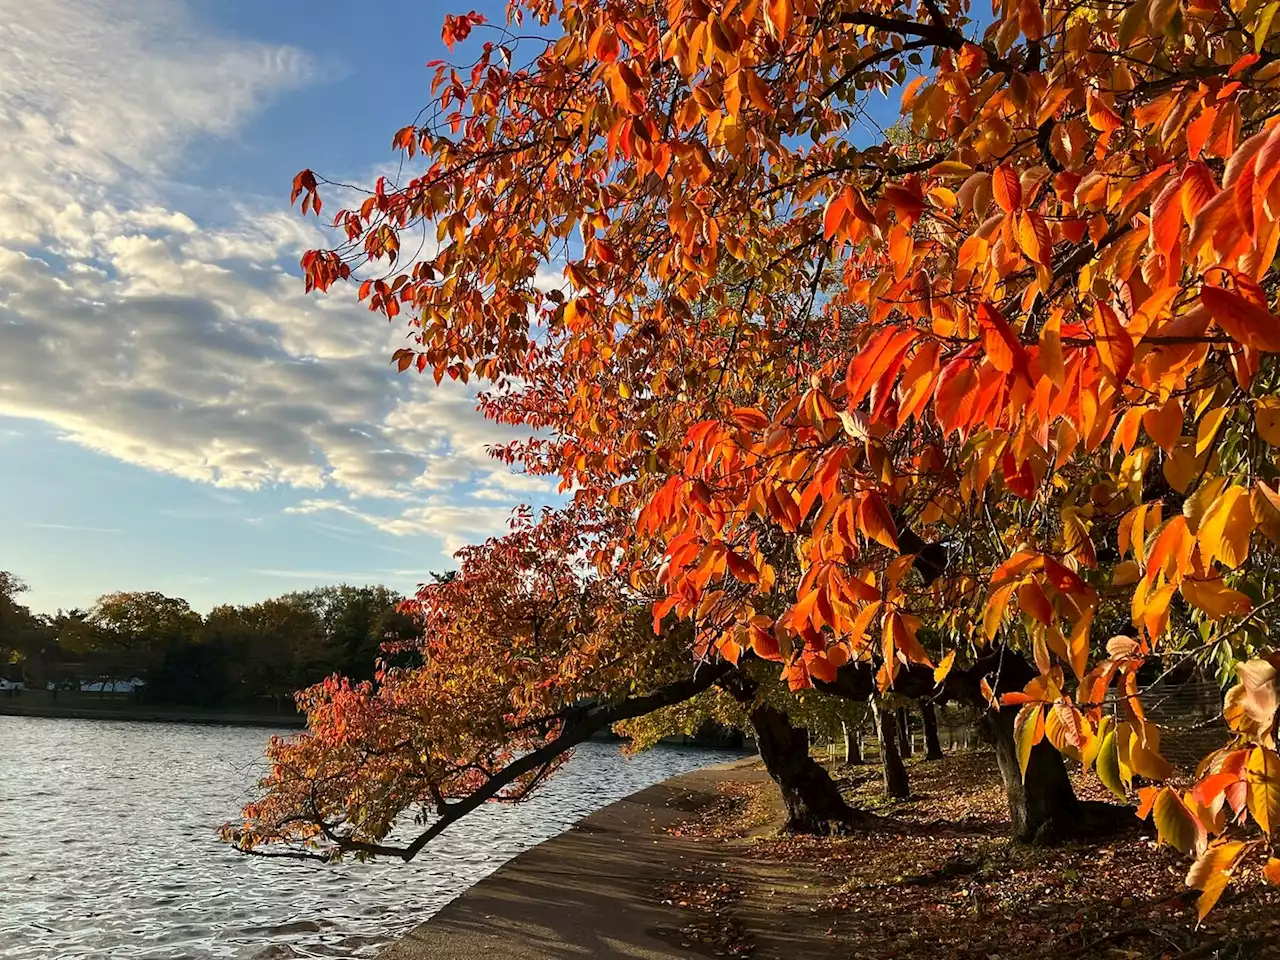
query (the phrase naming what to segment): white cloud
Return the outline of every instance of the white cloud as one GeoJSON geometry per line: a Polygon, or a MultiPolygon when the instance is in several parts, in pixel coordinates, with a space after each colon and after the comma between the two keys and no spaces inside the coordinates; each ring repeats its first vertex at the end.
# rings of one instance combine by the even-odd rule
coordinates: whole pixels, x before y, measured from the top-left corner
{"type": "Polygon", "coordinates": [[[184,148],[235,135],[247,117],[269,100],[314,79],[317,68],[299,49],[224,38],[189,16],[176,0],[0,0],[0,276],[0,413],[51,423],[64,439],[142,467],[228,488],[295,487],[334,498],[315,500],[393,534],[432,532],[453,546],[503,525],[511,502],[554,495],[550,481],[510,475],[485,453],[488,444],[510,441],[514,435],[481,419],[467,390],[393,375],[386,361],[404,330],[382,326],[344,290],[329,297],[305,297],[298,277],[281,267],[321,240],[314,224],[282,209],[232,208],[213,224],[174,206],[173,195],[199,199],[200,189],[178,183],[184,148]],[[390,500],[397,512],[387,516],[362,504],[368,497],[390,500]]]}
{"type": "Polygon", "coordinates": [[[467,544],[474,543],[507,531],[512,514],[511,506],[485,506],[470,504],[430,503],[411,506],[392,516],[366,511],[342,501],[314,498],[285,509],[288,513],[306,515],[335,511],[397,536],[427,534],[440,538],[446,551],[451,554],[467,544]]]}

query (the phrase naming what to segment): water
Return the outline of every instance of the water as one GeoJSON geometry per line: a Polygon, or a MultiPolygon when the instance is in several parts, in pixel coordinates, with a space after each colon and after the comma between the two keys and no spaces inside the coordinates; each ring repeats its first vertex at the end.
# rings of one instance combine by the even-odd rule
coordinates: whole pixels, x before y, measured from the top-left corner
{"type": "Polygon", "coordinates": [[[531,800],[515,807],[488,805],[443,833],[410,865],[397,861],[327,865],[293,860],[269,860],[239,855],[215,839],[217,826],[233,816],[263,768],[261,757],[268,732],[251,728],[0,717],[0,956],[8,960],[62,960],[66,958],[145,958],[149,960],[273,957],[373,957],[384,943],[426,918],[514,855],[559,833],[595,809],[674,774],[731,757],[719,751],[663,748],[626,759],[610,744],[588,744],[531,800]]]}

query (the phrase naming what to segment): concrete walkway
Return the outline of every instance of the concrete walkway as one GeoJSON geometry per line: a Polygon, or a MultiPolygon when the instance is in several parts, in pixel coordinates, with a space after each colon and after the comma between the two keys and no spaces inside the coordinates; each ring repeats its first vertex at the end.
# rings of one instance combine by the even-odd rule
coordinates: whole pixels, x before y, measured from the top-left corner
{"type": "Polygon", "coordinates": [[[521,854],[381,953],[380,960],[562,960],[567,957],[600,960],[678,960],[707,955],[684,943],[679,927],[689,919],[674,907],[663,905],[664,891],[678,869],[708,860],[708,846],[673,836],[666,830],[712,800],[726,770],[734,770],[734,779],[747,780],[764,777],[752,758],[678,776],[604,808],[561,835],[521,854]]]}

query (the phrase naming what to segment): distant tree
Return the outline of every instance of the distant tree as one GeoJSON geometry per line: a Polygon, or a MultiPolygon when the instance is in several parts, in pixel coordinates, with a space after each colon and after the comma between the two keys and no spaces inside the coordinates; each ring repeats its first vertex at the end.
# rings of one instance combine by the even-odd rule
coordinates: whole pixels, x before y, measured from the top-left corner
{"type": "Polygon", "coordinates": [[[412,619],[395,613],[404,598],[399,594],[383,586],[356,587],[344,584],[314,589],[305,595],[313,605],[323,626],[326,648],[324,659],[331,672],[337,672],[353,679],[372,679],[388,630],[396,634],[405,634],[399,639],[410,640],[415,630],[412,619]]]}
{"type": "Polygon", "coordinates": [[[203,620],[184,599],[169,597],[156,591],[113,592],[101,596],[75,631],[78,640],[91,655],[88,662],[94,665],[97,679],[105,683],[140,678],[148,681],[147,696],[168,700],[176,699],[163,686],[153,684],[153,674],[163,677],[174,676],[163,667],[173,648],[195,641],[203,620]]]}
{"type": "Polygon", "coordinates": [[[24,668],[30,671],[33,667],[39,672],[39,665],[50,639],[50,631],[47,623],[19,601],[19,597],[29,589],[26,583],[14,574],[0,570],[0,663],[24,662],[24,668]]]}
{"type": "Polygon", "coordinates": [[[0,571],[0,662],[9,662],[17,658],[20,638],[28,628],[31,617],[29,609],[18,601],[18,597],[28,589],[27,584],[15,575],[6,571],[0,571]]]}
{"type": "Polygon", "coordinates": [[[98,599],[89,616],[90,620],[105,631],[118,644],[128,646],[140,646],[145,650],[156,649],[172,641],[193,637],[202,624],[202,619],[184,599],[170,597],[155,591],[108,593],[98,599]]]}

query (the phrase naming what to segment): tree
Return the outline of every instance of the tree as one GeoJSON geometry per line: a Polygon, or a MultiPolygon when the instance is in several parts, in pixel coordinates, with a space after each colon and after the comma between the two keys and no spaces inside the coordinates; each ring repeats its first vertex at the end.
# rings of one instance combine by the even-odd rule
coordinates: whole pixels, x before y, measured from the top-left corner
{"type": "MultiPolygon", "coordinates": [[[[1194,791],[1147,794],[1162,839],[1201,854],[1190,877],[1211,907],[1242,856],[1266,856],[1279,815],[1268,606],[1280,519],[1275,460],[1280,322],[1274,309],[1280,192],[1279,66],[1270,7],[1199,2],[1090,7],[1008,0],[983,27],[961,1],[742,4],[513,3],[508,16],[551,25],[542,38],[485,42],[471,71],[438,64],[432,104],[394,142],[425,171],[402,185],[380,180],[359,205],[336,215],[345,243],[303,258],[309,287],[355,278],[372,310],[409,317],[416,343],[395,353],[398,366],[485,384],[488,416],[551,431],[503,456],[636,516],[618,544],[634,562],[636,582],[662,589],[657,614],[697,622],[698,646],[733,662],[744,649],[778,663],[793,687],[835,682],[848,663],[869,663],[890,692],[910,665],[935,668],[919,634],[926,626],[945,640],[935,683],[996,644],[1034,667],[1022,690],[1009,690],[1000,666],[983,676],[1006,787],[1033,836],[1072,804],[1050,749],[1081,758],[1124,797],[1134,775],[1160,782],[1171,772],[1141,704],[1138,676],[1148,658],[1212,658],[1241,672],[1231,750],[1208,759],[1194,791]],[[858,128],[869,95],[900,93],[907,136],[880,138],[858,128]],[[415,262],[397,262],[402,233],[434,223],[439,246],[415,262]],[[1224,804],[1262,829],[1260,842],[1221,839],[1224,804]],[[541,271],[563,260],[564,286],[548,290],[541,271]]],[[[319,179],[305,170],[294,183],[304,211],[320,212],[319,179]]],[[[450,45],[484,25],[474,14],[445,21],[450,45]]]]}
{"type": "Polygon", "coordinates": [[[944,755],[939,737],[937,715],[933,703],[927,700],[921,703],[921,710],[926,752],[925,760],[935,760],[942,759],[944,755]]]}
{"type": "Polygon", "coordinates": [[[411,618],[396,612],[404,597],[382,586],[356,587],[344,585],[316,588],[303,595],[315,610],[323,629],[327,649],[323,657],[327,669],[354,679],[369,679],[385,642],[411,639],[415,631],[411,618]]]}
{"type": "Polygon", "coordinates": [[[246,806],[241,823],[225,828],[225,835],[246,850],[316,857],[391,855],[412,859],[436,835],[486,801],[519,802],[563,763],[572,747],[614,724],[702,694],[731,669],[726,663],[695,666],[681,640],[633,643],[629,627],[649,623],[630,616],[620,580],[596,572],[593,545],[602,528],[574,513],[515,514],[509,534],[460,551],[457,575],[423,585],[409,607],[421,627],[413,641],[419,665],[395,666],[385,658],[372,681],[356,682],[334,676],[298,695],[309,729],[299,737],[274,739],[268,751],[272,765],[258,800],[246,806]],[[426,827],[406,845],[384,843],[398,816],[412,811],[426,827]]]}
{"type": "Polygon", "coordinates": [[[885,796],[891,799],[901,799],[910,797],[910,790],[908,774],[900,751],[896,715],[894,711],[886,709],[878,699],[872,699],[873,718],[880,751],[883,783],[885,796]]]}
{"type": "Polygon", "coordinates": [[[38,652],[46,636],[45,626],[37,616],[33,615],[29,608],[20,602],[19,597],[29,589],[27,584],[16,575],[6,571],[0,571],[0,664],[27,659],[38,652]]]}

